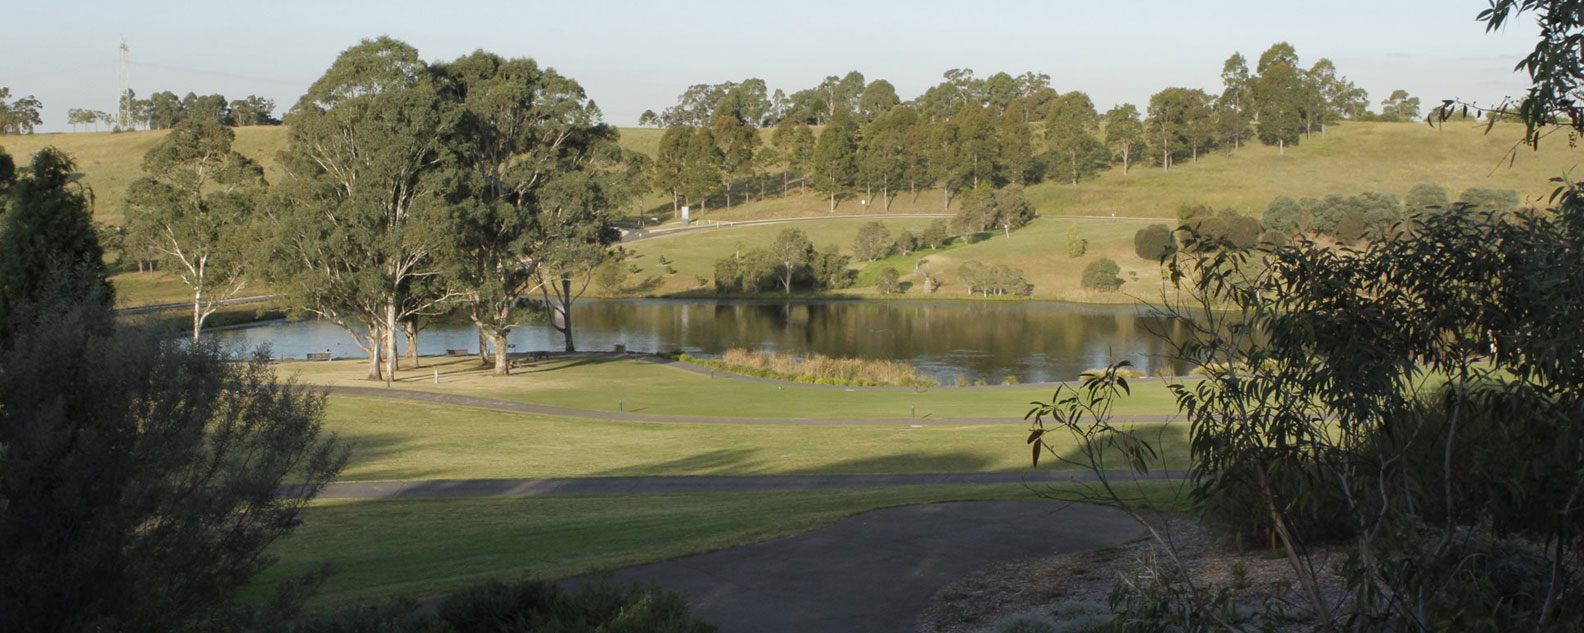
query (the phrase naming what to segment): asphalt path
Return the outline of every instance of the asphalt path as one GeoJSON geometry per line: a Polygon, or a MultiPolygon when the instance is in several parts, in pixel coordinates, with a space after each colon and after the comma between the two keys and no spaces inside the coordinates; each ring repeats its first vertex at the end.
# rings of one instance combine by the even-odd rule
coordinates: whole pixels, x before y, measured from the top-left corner
{"type": "Polygon", "coordinates": [[[1010,560],[1082,551],[1143,538],[1145,530],[1128,515],[1113,508],[1046,501],[988,501],[927,504],[883,509],[864,513],[826,528],[784,538],[618,570],[611,575],[615,581],[653,584],[684,593],[694,613],[730,633],[905,633],[917,630],[917,619],[937,591],[972,571],[1010,560]]]}

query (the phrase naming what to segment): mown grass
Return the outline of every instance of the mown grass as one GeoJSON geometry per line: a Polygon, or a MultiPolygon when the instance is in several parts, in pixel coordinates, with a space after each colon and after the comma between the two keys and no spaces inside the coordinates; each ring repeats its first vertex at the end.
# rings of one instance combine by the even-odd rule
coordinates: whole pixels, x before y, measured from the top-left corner
{"type": "MultiPolygon", "coordinates": [[[[1013,388],[965,388],[872,389],[768,384],[707,375],[639,360],[611,356],[589,355],[557,358],[533,364],[507,377],[497,377],[473,358],[427,358],[422,370],[399,373],[393,388],[477,396],[587,410],[652,415],[686,415],[734,418],[891,418],[1001,418],[1020,421],[1030,401],[1051,399],[1052,388],[1038,384],[1013,388]],[[434,371],[440,372],[440,385],[432,383],[434,371]]],[[[366,371],[366,360],[347,360],[330,362],[296,363],[281,367],[281,375],[297,375],[302,382],[314,384],[364,386],[377,384],[362,379],[366,371]]],[[[1176,402],[1163,381],[1145,381],[1134,384],[1131,396],[1116,403],[1117,416],[1175,415],[1176,402]]]]}
{"type": "MultiPolygon", "coordinates": [[[[257,579],[248,597],[262,600],[274,584],[330,561],[337,571],[309,604],[324,608],[396,595],[431,596],[485,579],[559,578],[650,562],[792,535],[824,527],[865,511],[900,505],[978,500],[1035,500],[1040,494],[1071,495],[1085,490],[1074,484],[1028,486],[1011,484],[979,486],[932,486],[842,490],[409,500],[326,501],[305,510],[303,525],[268,552],[281,560],[257,579]]],[[[1141,482],[1128,494],[1168,510],[1184,508],[1177,486],[1167,482],[1141,482]]]]}
{"type": "MultiPolygon", "coordinates": [[[[443,479],[743,475],[823,475],[1012,472],[1030,468],[1025,426],[1014,417],[1007,425],[796,425],[704,424],[608,421],[338,395],[331,397],[325,426],[352,446],[351,459],[341,481],[401,481],[443,479]]],[[[1125,426],[1159,444],[1174,469],[1186,465],[1186,425],[1174,423],[1138,423],[1125,426]]],[[[1052,433],[1049,441],[1064,455],[1077,448],[1065,433],[1052,433]]],[[[1005,409],[1020,413],[1024,403],[1007,398],[1005,409]]],[[[1067,468],[1051,460],[1047,468],[1067,468]]]]}

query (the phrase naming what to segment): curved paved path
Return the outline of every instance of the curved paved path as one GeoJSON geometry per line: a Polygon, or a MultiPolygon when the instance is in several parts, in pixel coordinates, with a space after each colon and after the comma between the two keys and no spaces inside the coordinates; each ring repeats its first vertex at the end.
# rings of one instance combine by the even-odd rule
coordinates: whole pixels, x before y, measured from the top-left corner
{"type": "MultiPolygon", "coordinates": [[[[454,394],[371,387],[333,386],[313,386],[329,393],[353,396],[386,398],[518,412],[613,421],[712,424],[819,426],[860,425],[900,425],[909,426],[942,425],[1027,424],[1022,416],[989,418],[777,418],[662,415],[588,410],[454,394]]],[[[1150,415],[1146,416],[1113,416],[1112,422],[1169,422],[1179,420],[1181,416],[1169,415],[1150,415]]]]}
{"type": "Polygon", "coordinates": [[[1009,560],[1086,550],[1144,537],[1144,531],[1129,515],[1111,508],[1054,502],[993,501],[927,504],[883,509],[864,513],[831,526],[795,536],[614,571],[615,581],[652,583],[684,593],[694,613],[718,625],[725,633],[901,633],[915,631],[918,616],[937,591],[971,571],[1009,560]]]}

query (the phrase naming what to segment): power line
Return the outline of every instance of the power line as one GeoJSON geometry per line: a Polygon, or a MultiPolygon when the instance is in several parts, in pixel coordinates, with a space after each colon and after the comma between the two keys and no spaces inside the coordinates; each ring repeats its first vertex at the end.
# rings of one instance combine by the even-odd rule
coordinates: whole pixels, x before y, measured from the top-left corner
{"type": "Polygon", "coordinates": [[[294,80],[248,75],[223,71],[149,63],[145,62],[139,62],[135,65],[139,67],[179,72],[200,74],[252,81],[272,83],[295,86],[301,86],[311,82],[304,80],[294,80]]]}

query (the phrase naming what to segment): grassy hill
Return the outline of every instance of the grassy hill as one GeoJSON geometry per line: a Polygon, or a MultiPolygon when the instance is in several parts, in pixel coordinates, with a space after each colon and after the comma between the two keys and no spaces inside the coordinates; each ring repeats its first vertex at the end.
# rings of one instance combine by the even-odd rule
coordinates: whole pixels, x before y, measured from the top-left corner
{"type": "MultiPolygon", "coordinates": [[[[1202,203],[1259,215],[1272,197],[1379,191],[1401,195],[1418,182],[1437,182],[1455,194],[1468,187],[1516,189],[1527,199],[1541,201],[1554,187],[1549,178],[1570,172],[1584,156],[1560,143],[1547,144],[1537,151],[1513,147],[1522,132],[1515,126],[1498,126],[1487,135],[1482,125],[1456,121],[1438,129],[1421,124],[1347,122],[1281,151],[1252,143],[1233,153],[1214,152],[1166,171],[1138,164],[1126,175],[1117,167],[1079,185],[1046,182],[1028,188],[1041,219],[1018,232],[934,254],[925,253],[932,270],[946,277],[942,295],[963,294],[950,273],[965,260],[1010,264],[1026,271],[1038,297],[1086,300],[1127,300],[1125,296],[1089,294],[1077,288],[1077,272],[1092,259],[1108,255],[1124,268],[1127,294],[1138,294],[1156,275],[1154,266],[1131,255],[1131,234],[1141,223],[1060,217],[1172,218],[1178,205],[1202,203]],[[1075,221],[1091,246],[1086,256],[1067,259],[1063,246],[1066,233],[1075,221]]],[[[164,131],[58,134],[0,137],[0,146],[22,162],[39,149],[54,145],[76,158],[96,196],[96,217],[108,223],[119,223],[121,200],[128,183],[140,175],[141,156],[164,136],[164,131]]],[[[633,250],[641,256],[666,256],[678,273],[665,275],[645,292],[664,294],[696,287],[696,277],[710,277],[714,261],[739,245],[764,244],[783,227],[755,226],[692,232],[635,244],[633,250]]],[[[718,197],[694,218],[722,222],[777,218],[822,217],[830,214],[827,199],[812,191],[801,195],[795,183],[781,196],[778,181],[767,183],[767,197],[760,200],[758,185],[739,187],[729,210],[718,197]]],[[[281,127],[237,128],[237,149],[263,163],[268,178],[279,178],[275,155],[285,146],[286,130],[281,127]]],[[[951,213],[938,189],[897,196],[891,213],[951,213]]],[[[847,250],[860,221],[836,221],[817,229],[804,225],[820,245],[835,243],[847,250]]],[[[648,128],[623,128],[622,146],[653,156],[663,132],[648,128]]],[[[145,280],[119,282],[147,301],[181,296],[161,290],[170,283],[145,280]]],[[[671,222],[669,199],[652,194],[641,204],[645,216],[671,222]]],[[[911,272],[918,257],[897,258],[868,266],[860,278],[868,279],[884,265],[911,272]]],[[[837,214],[879,214],[849,197],[837,205],[837,214]]],[[[927,220],[895,218],[893,232],[908,228],[917,231],[927,220]]],[[[650,259],[631,283],[663,270],[650,259]]]]}

